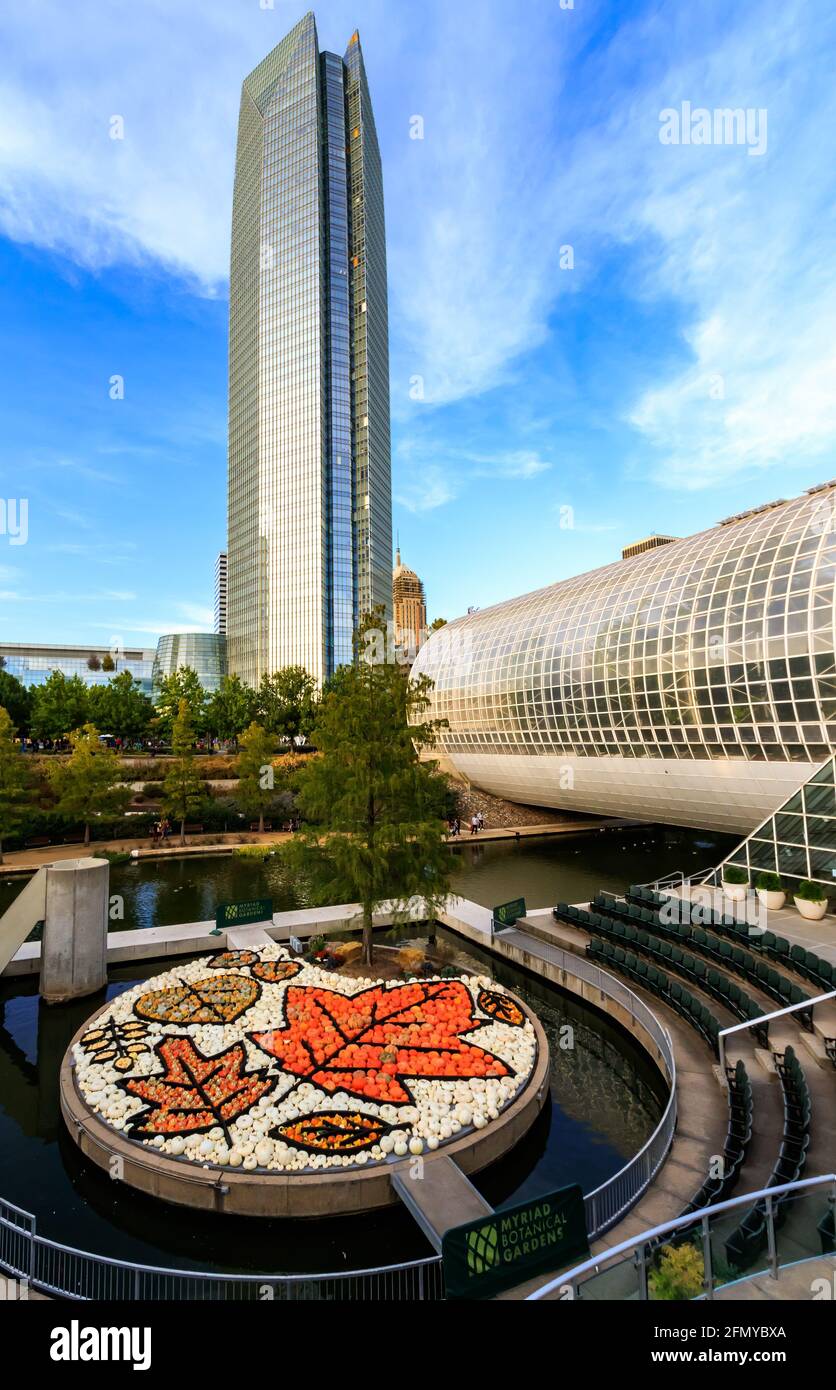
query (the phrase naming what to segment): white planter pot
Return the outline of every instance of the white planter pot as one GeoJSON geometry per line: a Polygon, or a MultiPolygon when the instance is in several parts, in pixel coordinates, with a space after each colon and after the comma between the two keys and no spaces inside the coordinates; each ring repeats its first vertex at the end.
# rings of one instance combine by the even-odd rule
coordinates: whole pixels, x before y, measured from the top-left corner
{"type": "Polygon", "coordinates": [[[825,917],[827,909],[827,899],[815,900],[806,900],[795,896],[794,902],[797,909],[802,917],[811,921],[819,921],[825,917]]]}
{"type": "Polygon", "coordinates": [[[723,893],[733,902],[741,902],[745,901],[748,890],[748,884],[729,884],[723,881],[722,886],[723,893]]]}
{"type": "Polygon", "coordinates": [[[786,893],[782,890],[772,890],[756,889],[759,902],[769,910],[776,911],[784,907],[786,900],[786,893]]]}

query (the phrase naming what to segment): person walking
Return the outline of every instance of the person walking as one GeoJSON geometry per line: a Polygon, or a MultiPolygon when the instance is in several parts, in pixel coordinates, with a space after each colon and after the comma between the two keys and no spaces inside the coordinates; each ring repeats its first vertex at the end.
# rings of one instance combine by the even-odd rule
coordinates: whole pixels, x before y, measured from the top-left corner
{"type": "Polygon", "coordinates": [[[474,836],[478,834],[479,825],[478,824],[478,818],[476,814],[473,814],[471,818],[471,835],[474,836]]]}

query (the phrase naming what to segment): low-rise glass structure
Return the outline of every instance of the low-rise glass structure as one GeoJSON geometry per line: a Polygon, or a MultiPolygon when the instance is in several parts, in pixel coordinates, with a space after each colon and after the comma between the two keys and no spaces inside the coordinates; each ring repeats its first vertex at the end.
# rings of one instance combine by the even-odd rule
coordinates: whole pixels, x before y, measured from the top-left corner
{"type": "Polygon", "coordinates": [[[139,683],[143,692],[150,695],[152,687],[152,671],[155,654],[154,649],[131,648],[119,649],[110,647],[54,644],[0,643],[0,666],[26,686],[36,686],[44,683],[53,671],[61,671],[66,677],[78,676],[88,685],[106,684],[114,676],[128,670],[139,683]]]}
{"type": "Polygon", "coordinates": [[[435,681],[432,716],[448,721],[439,742],[452,768],[489,792],[524,803],[748,833],[806,781],[836,746],[836,632],[834,628],[834,578],[836,574],[836,480],[794,499],[755,508],[704,531],[459,619],[433,634],[420,652],[412,674],[426,673],[435,681]]]}
{"type": "Polygon", "coordinates": [[[189,667],[196,672],[204,689],[210,693],[218,689],[226,670],[226,637],[221,633],[183,633],[162,635],[159,639],[153,665],[153,687],[155,694],[162,680],[180,668],[189,667]]]}

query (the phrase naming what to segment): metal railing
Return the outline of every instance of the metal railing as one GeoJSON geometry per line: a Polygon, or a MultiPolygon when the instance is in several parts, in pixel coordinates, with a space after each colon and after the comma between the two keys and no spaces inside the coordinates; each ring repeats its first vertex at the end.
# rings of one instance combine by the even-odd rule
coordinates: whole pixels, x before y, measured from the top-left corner
{"type": "MultiPolygon", "coordinates": [[[[339,1301],[431,1301],[445,1298],[442,1264],[439,1256],[370,1269],[318,1274],[228,1274],[141,1265],[69,1247],[38,1234],[35,1216],[0,1198],[0,1269],[48,1294],[79,1300],[136,1300],[339,1301]]],[[[662,1058],[670,1092],[663,1116],[643,1148],[616,1174],[584,1197],[589,1240],[602,1235],[631,1208],[651,1183],[671,1145],[676,1123],[676,1068],[671,1036],[649,1008],[622,982],[591,962],[555,946],[546,946],[549,961],[622,1005],[653,1040],[662,1058]]]]}
{"type": "Polygon", "coordinates": [[[721,1077],[726,1075],[725,1041],[727,1037],[741,1031],[745,1031],[768,1023],[773,1020],[798,1012],[809,1012],[811,1017],[815,1006],[819,1004],[836,998],[836,990],[825,993],[759,1016],[721,1029],[718,1035],[718,1059],[721,1077]]]}
{"type": "Polygon", "coordinates": [[[400,1264],[364,1270],[303,1275],[249,1274],[241,1275],[146,1266],[86,1252],[38,1235],[34,1216],[0,1198],[0,1266],[14,1277],[44,1292],[69,1299],[91,1300],[328,1301],[399,1301],[436,1300],[445,1297],[441,1264],[437,1256],[400,1264]]]}
{"type": "Polygon", "coordinates": [[[830,1189],[827,1195],[832,1210],[836,1210],[836,1174],[826,1174],[747,1193],[652,1228],[613,1247],[557,1276],[527,1296],[526,1301],[540,1301],[556,1294],[561,1299],[583,1297],[583,1288],[621,1268],[630,1276],[630,1266],[635,1277],[634,1283],[629,1280],[621,1297],[647,1299],[649,1295],[648,1279],[650,1255],[657,1249],[664,1247],[667,1237],[691,1229],[701,1242],[704,1264],[703,1297],[712,1301],[716,1289],[722,1284],[739,1282],[765,1272],[777,1279],[782,1264],[793,1264],[817,1257],[815,1252],[799,1257],[799,1246],[795,1240],[789,1248],[795,1258],[781,1262],[777,1236],[778,1199],[799,1197],[817,1189],[830,1189]],[[769,1263],[757,1270],[742,1273],[733,1279],[719,1279],[715,1270],[711,1241],[712,1230],[729,1212],[763,1201],[769,1263]]]}
{"type": "Polygon", "coordinates": [[[592,1240],[603,1234],[629,1210],[649,1186],[662,1164],[672,1143],[677,1118],[676,1063],[671,1037],[660,1021],[647,1005],[621,981],[587,959],[557,946],[548,945],[545,949],[549,961],[576,978],[582,979],[626,1009],[633,1020],[641,1026],[657,1047],[664,1064],[669,1093],[664,1112],[653,1133],[639,1152],[618,1172],[584,1197],[588,1237],[592,1240]]]}

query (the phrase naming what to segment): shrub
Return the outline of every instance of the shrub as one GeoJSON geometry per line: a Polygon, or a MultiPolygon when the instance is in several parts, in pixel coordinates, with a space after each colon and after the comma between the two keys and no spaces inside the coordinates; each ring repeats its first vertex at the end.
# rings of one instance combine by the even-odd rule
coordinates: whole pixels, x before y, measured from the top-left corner
{"type": "Polygon", "coordinates": [[[778,892],[784,891],[784,886],[780,877],[777,873],[765,871],[760,871],[755,874],[754,879],[754,887],[763,891],[778,892]]]}
{"type": "Polygon", "coordinates": [[[698,1296],[703,1290],[704,1263],[701,1251],[690,1242],[677,1246],[667,1246],[662,1251],[657,1269],[651,1272],[648,1282],[652,1297],[657,1300],[690,1300],[698,1296]]]}
{"type": "Polygon", "coordinates": [[[745,868],[735,865],[727,865],[723,867],[721,875],[723,882],[732,885],[746,885],[749,881],[749,873],[745,868]]]}
{"type": "Polygon", "coordinates": [[[162,796],[163,788],[162,782],[158,781],[153,781],[143,784],[141,791],[142,796],[147,799],[158,799],[162,796]]]}
{"type": "Polygon", "coordinates": [[[823,884],[807,880],[803,880],[794,888],[794,897],[807,901],[820,902],[826,900],[828,895],[823,884]]]}

